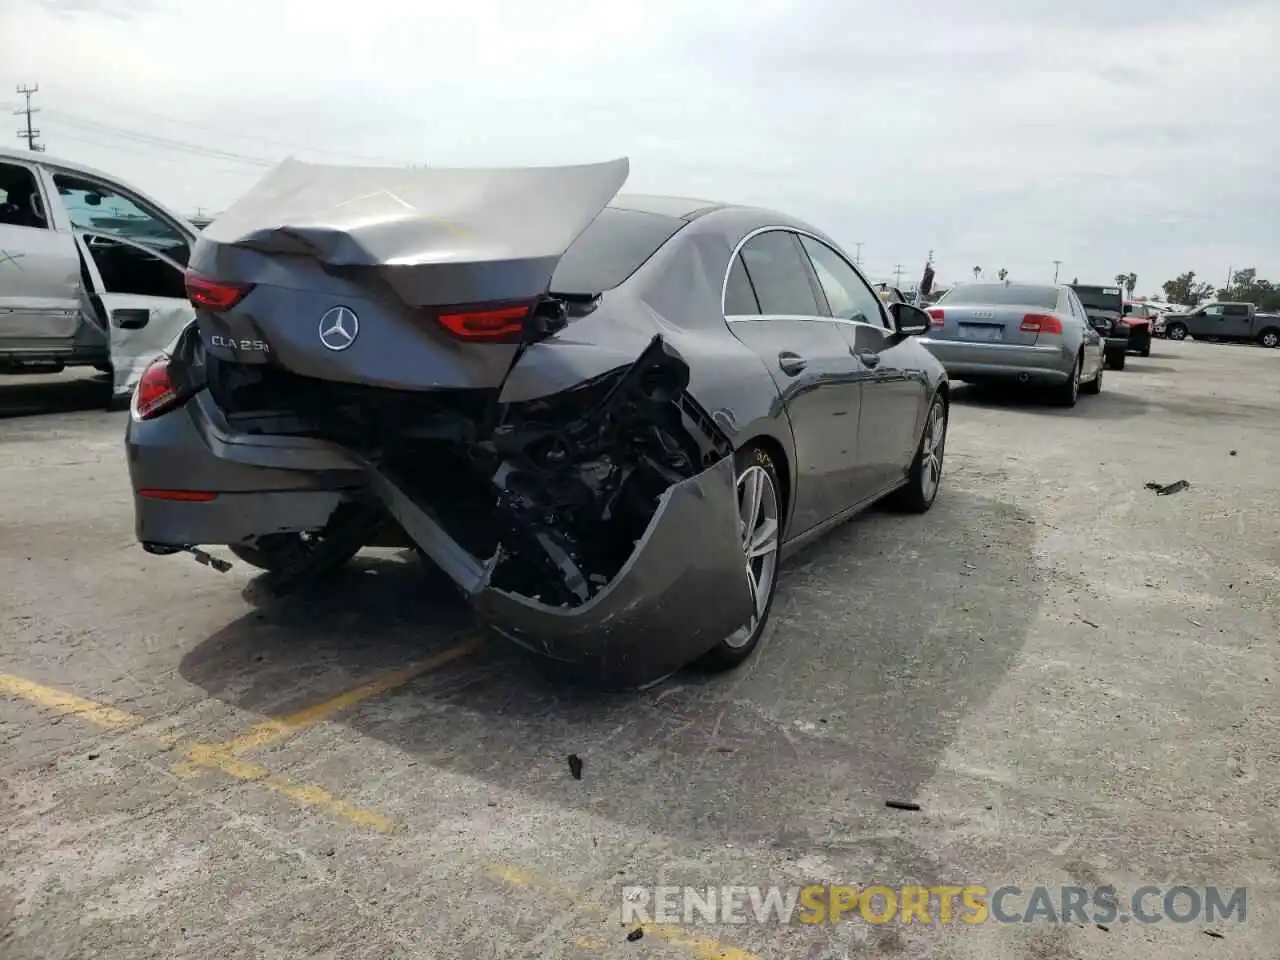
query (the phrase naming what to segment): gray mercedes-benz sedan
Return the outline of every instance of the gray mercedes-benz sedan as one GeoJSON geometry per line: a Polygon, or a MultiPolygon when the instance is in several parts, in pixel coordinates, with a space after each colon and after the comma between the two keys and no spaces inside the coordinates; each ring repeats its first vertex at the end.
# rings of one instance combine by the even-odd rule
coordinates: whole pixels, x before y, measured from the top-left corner
{"type": "Polygon", "coordinates": [[[1070,286],[993,283],[972,283],[952,288],[927,310],[932,320],[931,331],[920,342],[944,364],[950,379],[967,382],[1014,381],[1047,387],[1056,403],[1074,406],[1081,391],[1095,394],[1101,391],[1104,367],[1104,343],[1099,333],[1091,327],[1084,308],[1070,286]]]}
{"type": "Polygon", "coordinates": [[[500,170],[338,168],[287,162],[200,234],[186,283],[197,318],[141,379],[126,437],[139,541],[152,553],[194,552],[211,543],[285,581],[335,568],[366,546],[411,545],[452,579],[495,632],[539,653],[639,683],[698,658],[729,668],[748,658],[767,623],[782,556],[885,496],[909,511],[928,511],[939,489],[949,408],[946,372],[917,339],[930,328],[927,314],[905,303],[884,304],[834,240],[786,214],[676,198],[618,196],[629,167],[625,160],[577,167],[500,170]]]}

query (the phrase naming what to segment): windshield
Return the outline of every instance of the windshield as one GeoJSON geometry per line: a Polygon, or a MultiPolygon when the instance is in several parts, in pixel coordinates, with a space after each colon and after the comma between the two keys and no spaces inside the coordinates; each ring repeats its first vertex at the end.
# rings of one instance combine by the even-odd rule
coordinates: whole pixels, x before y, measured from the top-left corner
{"type": "Polygon", "coordinates": [[[942,296],[938,302],[956,305],[1005,305],[1032,306],[1051,310],[1057,308],[1059,296],[1058,288],[1051,286],[1043,286],[1011,284],[967,284],[952,289],[942,296]]]}
{"type": "Polygon", "coordinates": [[[1112,311],[1118,314],[1122,312],[1123,305],[1121,289],[1117,287],[1104,287],[1072,286],[1084,307],[1088,310],[1112,311]]]}

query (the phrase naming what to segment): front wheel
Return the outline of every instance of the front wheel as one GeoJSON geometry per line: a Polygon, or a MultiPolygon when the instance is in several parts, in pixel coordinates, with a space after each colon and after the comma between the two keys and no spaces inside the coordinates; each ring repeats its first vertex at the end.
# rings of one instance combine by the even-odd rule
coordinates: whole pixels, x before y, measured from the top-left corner
{"type": "Polygon", "coordinates": [[[931,508],[939,490],[946,442],[948,419],[948,409],[946,399],[939,394],[934,399],[919,446],[908,472],[908,482],[893,495],[892,504],[903,511],[913,513],[925,513],[931,508]]]}
{"type": "Polygon", "coordinates": [[[1268,348],[1276,348],[1280,341],[1280,332],[1275,329],[1267,329],[1262,332],[1259,337],[1259,342],[1261,346],[1268,348]]]}
{"type": "Polygon", "coordinates": [[[746,661],[757,646],[766,626],[775,595],[782,537],[783,503],[778,472],[771,455],[761,447],[752,445],[743,448],[736,454],[739,525],[744,554],[744,567],[754,601],[754,611],[750,620],[712,648],[703,658],[702,663],[713,670],[729,670],[746,661]]]}
{"type": "Polygon", "coordinates": [[[1170,340],[1181,341],[1186,339],[1188,334],[1188,328],[1183,324],[1180,323],[1170,324],[1166,331],[1166,335],[1170,340]]]}
{"type": "Polygon", "coordinates": [[[1127,354],[1116,352],[1105,356],[1106,365],[1115,370],[1123,370],[1126,364],[1127,354]]]}
{"type": "Polygon", "coordinates": [[[1065,382],[1054,388],[1050,398],[1056,405],[1066,407],[1074,407],[1078,400],[1080,391],[1082,362],[1082,356],[1077,355],[1072,368],[1065,382]]]}

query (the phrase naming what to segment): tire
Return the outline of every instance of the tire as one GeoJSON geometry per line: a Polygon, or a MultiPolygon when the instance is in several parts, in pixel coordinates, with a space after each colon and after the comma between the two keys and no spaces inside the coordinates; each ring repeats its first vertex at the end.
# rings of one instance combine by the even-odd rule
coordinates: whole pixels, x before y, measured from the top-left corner
{"type": "Polygon", "coordinates": [[[1097,395],[1101,393],[1102,389],[1104,371],[1107,365],[1104,363],[1099,365],[1096,376],[1092,381],[1081,385],[1081,393],[1092,395],[1097,395]]]}
{"type": "Polygon", "coordinates": [[[1186,339],[1188,334],[1188,329],[1185,324],[1179,323],[1172,323],[1166,329],[1165,334],[1168,339],[1176,341],[1181,341],[1186,339]]]}
{"type": "Polygon", "coordinates": [[[102,363],[94,363],[92,366],[94,370],[104,374],[111,375],[113,374],[113,365],[107,362],[102,363]]]}
{"type": "MultiPolygon", "coordinates": [[[[306,561],[317,551],[319,545],[312,542],[304,541],[300,533],[269,534],[260,538],[252,545],[241,543],[228,545],[229,552],[245,563],[272,574],[277,574],[306,561]]],[[[316,573],[335,571],[351,560],[362,549],[358,546],[350,549],[345,548],[332,556],[325,558],[316,573]]]]}
{"type": "Polygon", "coordinates": [[[1280,330],[1273,328],[1269,328],[1262,331],[1257,340],[1261,346],[1272,349],[1276,348],[1280,343],[1280,330]]]}
{"type": "Polygon", "coordinates": [[[908,482],[891,496],[891,505],[905,513],[925,514],[932,507],[940,488],[949,420],[949,407],[945,397],[940,394],[935,396],[929,412],[916,454],[908,471],[908,482]]]}
{"type": "Polygon", "coordinates": [[[1080,391],[1080,377],[1082,365],[1082,357],[1077,355],[1071,372],[1064,383],[1054,388],[1051,393],[1051,400],[1055,405],[1070,408],[1076,405],[1080,391]]]}
{"type": "Polygon", "coordinates": [[[782,487],[776,465],[767,451],[758,445],[750,444],[737,451],[735,460],[738,477],[739,512],[746,528],[745,515],[752,490],[759,489],[761,498],[753,530],[744,533],[744,558],[752,567],[754,579],[753,592],[757,596],[756,615],[751,622],[721,641],[700,659],[700,665],[715,671],[731,670],[746,661],[757,647],[767,625],[776,592],[785,507],[781,493],[782,487]],[[762,533],[767,533],[769,520],[773,523],[772,551],[751,561],[746,554],[746,545],[750,536],[759,543],[765,542],[762,533]],[[764,483],[762,488],[753,487],[753,483],[764,483]]]}
{"type": "Polygon", "coordinates": [[[1127,354],[1116,352],[1105,357],[1105,365],[1115,370],[1122,370],[1126,367],[1127,354]]]}
{"type": "Polygon", "coordinates": [[[1139,351],[1139,357],[1147,358],[1150,357],[1150,346],[1148,346],[1139,351]]]}

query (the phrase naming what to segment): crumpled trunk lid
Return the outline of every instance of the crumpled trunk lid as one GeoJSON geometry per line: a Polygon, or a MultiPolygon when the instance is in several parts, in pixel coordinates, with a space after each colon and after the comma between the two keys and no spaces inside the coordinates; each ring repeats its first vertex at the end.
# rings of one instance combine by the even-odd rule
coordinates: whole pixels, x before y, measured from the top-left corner
{"type": "Polygon", "coordinates": [[[521,345],[556,318],[543,310],[554,270],[570,245],[615,196],[627,178],[628,161],[621,159],[599,164],[521,169],[417,169],[332,167],[287,160],[203,231],[190,260],[193,272],[221,283],[241,285],[248,291],[232,308],[198,310],[201,337],[215,358],[239,364],[273,366],[301,376],[405,390],[499,389],[521,345]],[[527,308],[523,332],[488,338],[449,329],[454,318],[527,308]]]}

